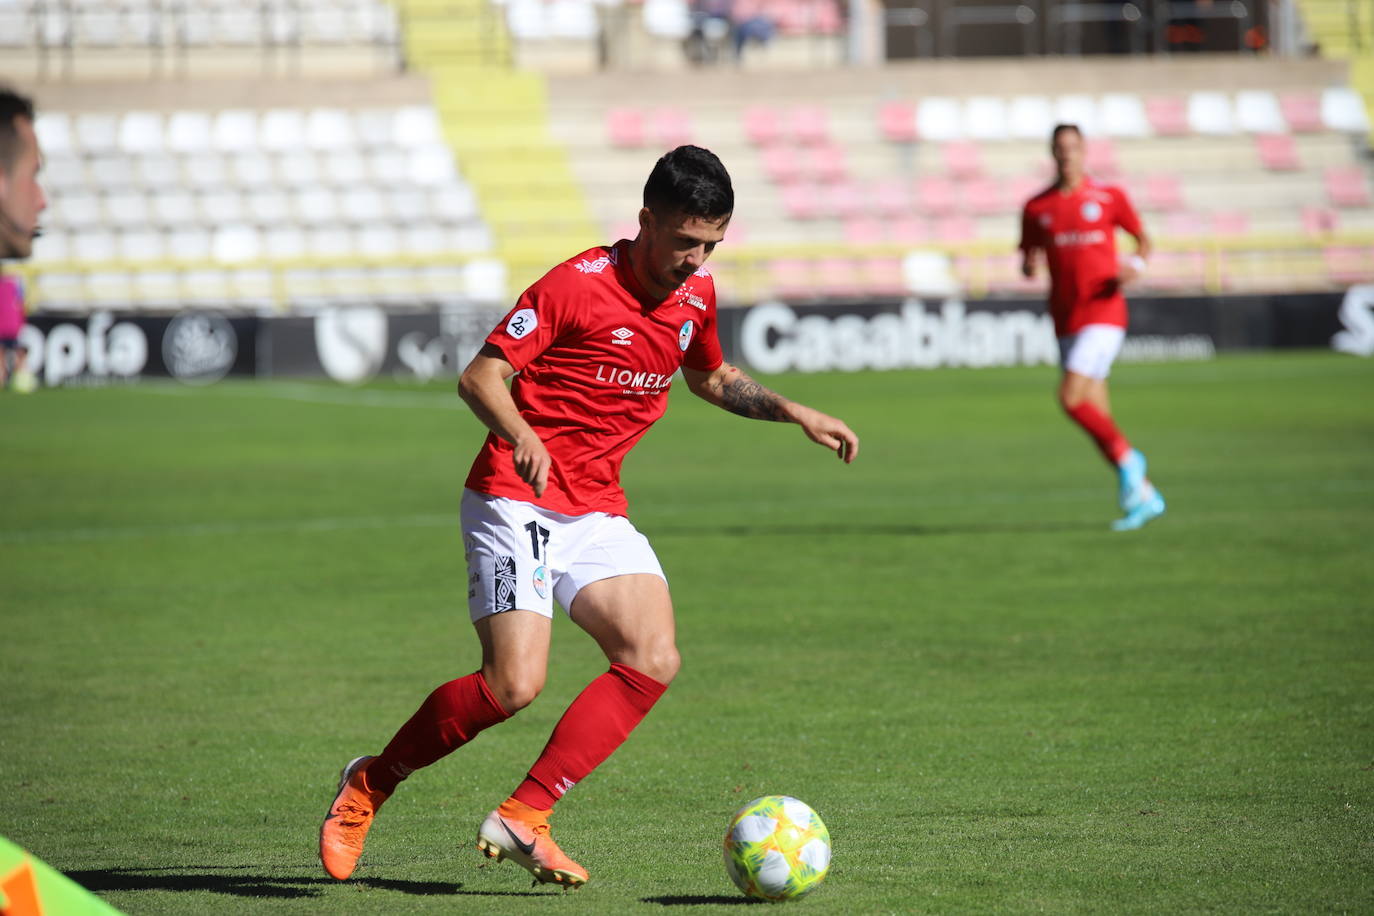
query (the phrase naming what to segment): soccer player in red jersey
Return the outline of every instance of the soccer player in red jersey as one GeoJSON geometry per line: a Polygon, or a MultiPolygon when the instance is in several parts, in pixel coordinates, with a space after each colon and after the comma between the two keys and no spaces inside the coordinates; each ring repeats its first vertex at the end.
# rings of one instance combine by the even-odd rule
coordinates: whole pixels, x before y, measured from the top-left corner
{"type": "Polygon", "coordinates": [[[735,203],[729,175],[714,153],[685,145],[661,157],[645,184],[637,238],[584,252],[557,266],[527,290],[462,373],[459,393],[491,432],[470,470],[462,502],[462,524],[469,575],[469,610],[483,652],[480,670],[437,687],[378,755],[357,758],[346,766],[320,835],[320,858],[329,875],[341,880],[351,875],[376,811],[407,775],[436,761],[529,704],[545,685],[554,601],[598,643],[611,665],[571,703],[526,777],[479,826],[476,846],[489,857],[513,859],[541,881],[580,887],[589,875],[552,841],[547,820],[557,800],[615,751],[661,696],[679,669],[673,608],[664,574],[648,542],[629,522],[619,476],[622,459],[666,409],[669,385],[679,368],[692,393],[728,410],[750,418],[798,423],[807,437],[851,463],[858,454],[859,440],[844,422],[779,396],[723,360],[717,333],[714,281],[702,265],[724,237],[735,203]]]}
{"type": "Polygon", "coordinates": [[[1114,530],[1135,530],[1165,511],[1165,502],[1146,476],[1146,459],[1120,432],[1110,412],[1107,377],[1126,335],[1127,305],[1121,288],[1142,274],[1152,246],[1124,190],[1094,181],[1084,171],[1084,140],[1077,125],[1061,124],[1054,129],[1051,148],[1057,171],[1055,183],[1025,203],[1020,244],[1023,275],[1034,277],[1039,253],[1043,253],[1051,279],[1049,305],[1060,347],[1062,374],[1057,396],[1066,414],[1088,434],[1118,474],[1118,500],[1124,516],[1113,523],[1114,530]],[[1115,236],[1118,226],[1136,239],[1137,252],[1119,264],[1115,236]]]}

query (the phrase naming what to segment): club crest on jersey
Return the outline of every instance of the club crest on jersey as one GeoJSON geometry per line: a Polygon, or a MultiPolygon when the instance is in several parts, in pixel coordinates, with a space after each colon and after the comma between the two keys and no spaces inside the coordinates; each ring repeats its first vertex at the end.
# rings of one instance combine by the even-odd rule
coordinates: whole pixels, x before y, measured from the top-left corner
{"type": "Polygon", "coordinates": [[[548,583],[548,573],[546,567],[541,565],[536,568],[532,575],[532,583],[535,591],[542,600],[547,597],[548,583]]]}
{"type": "Polygon", "coordinates": [[[682,325],[679,332],[678,343],[680,350],[685,352],[689,345],[693,337],[695,328],[694,324],[691,320],[687,320],[682,325]]]}
{"type": "Polygon", "coordinates": [[[538,326],[537,316],[532,308],[524,308],[514,313],[507,322],[506,329],[507,334],[516,339],[520,339],[527,335],[538,326]]]}
{"type": "Polygon", "coordinates": [[[1083,219],[1088,222],[1096,222],[1102,217],[1102,206],[1096,201],[1090,200],[1083,203],[1080,213],[1083,219]]]}
{"type": "Polygon", "coordinates": [[[617,345],[628,346],[632,344],[631,338],[634,332],[624,327],[621,327],[611,332],[613,339],[610,343],[617,345]]]}
{"type": "Polygon", "coordinates": [[[1047,213],[1044,213],[1039,216],[1038,222],[1041,227],[1047,229],[1052,225],[1053,220],[1051,215],[1047,213]]]}

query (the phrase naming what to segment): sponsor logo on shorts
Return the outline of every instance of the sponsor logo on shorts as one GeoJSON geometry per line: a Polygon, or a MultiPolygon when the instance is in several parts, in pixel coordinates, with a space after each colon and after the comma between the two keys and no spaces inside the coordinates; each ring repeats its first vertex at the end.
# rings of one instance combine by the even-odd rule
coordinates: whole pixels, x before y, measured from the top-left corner
{"type": "Polygon", "coordinates": [[[539,324],[535,311],[530,308],[524,308],[514,313],[510,318],[506,326],[506,332],[515,339],[520,339],[532,332],[539,324]]]}
{"type": "Polygon", "coordinates": [[[495,594],[494,599],[495,609],[498,613],[513,610],[515,606],[517,590],[516,565],[514,557],[497,555],[494,559],[494,580],[495,594]]]}
{"type": "Polygon", "coordinates": [[[679,331],[678,343],[680,350],[685,351],[689,346],[693,336],[695,328],[694,323],[690,320],[684,322],[679,331]]]}
{"type": "Polygon", "coordinates": [[[548,582],[548,573],[546,567],[541,565],[534,570],[532,577],[532,583],[536,593],[542,599],[547,598],[548,582]]]}

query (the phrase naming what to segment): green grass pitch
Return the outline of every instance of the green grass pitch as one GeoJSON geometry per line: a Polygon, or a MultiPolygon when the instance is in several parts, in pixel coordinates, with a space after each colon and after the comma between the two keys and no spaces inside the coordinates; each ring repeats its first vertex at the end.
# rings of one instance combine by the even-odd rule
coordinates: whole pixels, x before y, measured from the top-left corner
{"type": "Polygon", "coordinates": [[[813,913],[1374,913],[1374,362],[1324,353],[1230,356],[1207,363],[1118,367],[1112,389],[1123,428],[1146,453],[1170,512],[1140,533],[1113,534],[1114,480],[1084,437],[1056,411],[1052,368],[795,376],[765,380],[784,393],[846,418],[864,439],[860,461],[846,468],[791,427],[741,420],[676,391],[670,411],[626,463],[632,518],[653,542],[672,581],[685,666],[676,684],[622,750],[559,805],[555,835],[593,877],[576,895],[536,887],[512,864],[484,868],[472,842],[479,820],[517,784],[569,699],[605,665],[583,633],[559,618],[547,691],[530,709],[406,783],[379,817],[355,880],[335,884],[318,867],[315,838],[341,764],[377,750],[434,685],[476,668],[456,512],[461,483],[483,432],[446,386],[228,383],[200,390],[167,384],[0,397],[4,490],[0,553],[0,831],[127,913],[733,913],[740,902],[721,865],[721,835],[734,808],[758,794],[791,793],[816,807],[833,833],[835,863],[824,885],[796,906],[813,913]]]}

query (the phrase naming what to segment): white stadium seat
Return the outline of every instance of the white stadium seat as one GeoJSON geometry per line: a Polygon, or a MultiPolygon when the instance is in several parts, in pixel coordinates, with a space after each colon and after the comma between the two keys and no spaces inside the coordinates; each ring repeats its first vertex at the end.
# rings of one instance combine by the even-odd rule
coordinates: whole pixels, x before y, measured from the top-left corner
{"type": "Polygon", "coordinates": [[[1273,92],[1257,90],[1237,92],[1235,99],[1235,119],[1237,128],[1243,132],[1257,134],[1267,134],[1288,133],[1287,123],[1283,116],[1276,96],[1273,92]]]}
{"type": "Polygon", "coordinates": [[[305,233],[299,226],[289,225],[271,225],[263,231],[263,246],[264,254],[267,258],[277,260],[288,260],[302,258],[307,252],[305,233]]]}
{"type": "Polygon", "coordinates": [[[74,124],[74,133],[77,146],[86,153],[95,153],[112,152],[118,149],[118,117],[112,114],[94,113],[84,113],[76,116],[74,124]]]}
{"type": "Polygon", "coordinates": [[[963,139],[961,107],[957,99],[940,96],[927,96],[920,101],[917,111],[917,132],[920,139],[937,142],[963,139]]]}
{"type": "Polygon", "coordinates": [[[336,222],[340,216],[336,196],[331,189],[323,186],[314,186],[299,190],[293,194],[293,209],[298,220],[304,224],[314,226],[328,225],[336,222]]]}
{"type": "Polygon", "coordinates": [[[131,111],[125,113],[120,120],[118,135],[118,148],[127,153],[145,153],[161,151],[164,147],[164,128],[162,115],[156,112],[142,111],[131,111]]]}
{"type": "Polygon", "coordinates": [[[352,123],[346,111],[335,108],[315,108],[310,111],[306,119],[306,142],[313,149],[324,152],[346,149],[356,146],[357,142],[353,132],[352,123]]]}
{"type": "Polygon", "coordinates": [[[354,149],[345,149],[323,155],[323,175],[325,180],[336,185],[351,185],[365,182],[369,179],[367,164],[362,156],[354,149]]]}
{"type": "Polygon", "coordinates": [[[207,112],[195,111],[175,111],[168,119],[166,127],[166,145],[170,150],[181,153],[198,153],[212,149],[213,132],[211,116],[207,112]]]}
{"type": "Polygon", "coordinates": [[[135,178],[144,188],[154,188],[180,184],[182,180],[180,161],[177,157],[161,152],[143,154],[135,158],[134,165],[135,178]]]}
{"type": "Polygon", "coordinates": [[[1101,132],[1108,136],[1120,138],[1142,138],[1150,136],[1152,132],[1147,118],[1143,101],[1140,96],[1132,93],[1110,93],[1102,96],[1098,107],[1099,125],[1101,132]]]}
{"type": "Polygon", "coordinates": [[[258,259],[262,253],[261,241],[255,227],[245,224],[229,224],[218,227],[214,232],[211,249],[213,260],[222,263],[240,263],[258,259]]]}
{"type": "Polygon", "coordinates": [[[212,144],[215,149],[226,152],[244,152],[257,150],[257,116],[254,111],[243,109],[225,109],[215,115],[212,128],[212,144]]]}
{"type": "Polygon", "coordinates": [[[451,155],[445,146],[434,144],[415,149],[409,156],[408,173],[410,180],[417,184],[428,186],[440,186],[452,183],[456,177],[456,171],[451,155]]]}
{"type": "Polygon", "coordinates": [[[1229,135],[1235,133],[1235,124],[1231,101],[1225,93],[1210,91],[1192,92],[1188,97],[1187,110],[1188,123],[1193,132],[1204,135],[1229,135]]]}
{"type": "Polygon", "coordinates": [[[422,145],[440,144],[444,141],[436,113],[429,106],[405,106],[397,109],[393,118],[392,135],[394,145],[407,149],[422,145]]]}
{"type": "Polygon", "coordinates": [[[230,180],[230,173],[223,158],[216,153],[198,153],[185,157],[185,180],[190,187],[207,189],[222,186],[230,180]]]}
{"type": "Polygon", "coordinates": [[[166,240],[163,232],[145,227],[127,227],[119,233],[117,245],[119,257],[124,260],[141,261],[154,261],[166,259],[167,249],[166,240]]]}
{"type": "Polygon", "coordinates": [[[239,221],[245,219],[245,210],[241,193],[237,189],[223,188],[208,191],[201,196],[200,204],[201,212],[207,222],[213,226],[239,221]]]}
{"type": "Polygon", "coordinates": [[[126,227],[145,226],[150,222],[151,214],[148,198],[141,191],[133,190],[115,191],[105,197],[105,215],[110,224],[117,227],[126,227]]]}
{"type": "Polygon", "coordinates": [[[124,189],[135,183],[134,163],[127,155],[115,152],[93,156],[88,160],[87,175],[96,190],[109,191],[124,189]]]}
{"type": "Polygon", "coordinates": [[[266,154],[253,150],[246,150],[234,156],[231,162],[231,171],[234,182],[243,187],[251,188],[271,183],[275,180],[275,169],[271,158],[266,154]]]}
{"type": "Polygon", "coordinates": [[[1323,123],[1331,130],[1360,134],[1368,133],[1370,128],[1363,102],[1358,92],[1352,89],[1343,87],[1330,87],[1323,90],[1321,98],[1321,111],[1323,123]]]}
{"type": "Polygon", "coordinates": [[[273,227],[290,220],[292,216],[291,206],[287,193],[280,188],[270,187],[247,190],[244,196],[245,213],[248,219],[262,226],[273,227]]]}
{"type": "Polygon", "coordinates": [[[35,130],[45,155],[49,156],[72,151],[75,145],[71,120],[65,113],[40,110],[36,115],[35,130]]]}
{"type": "Polygon", "coordinates": [[[208,230],[200,226],[186,226],[168,234],[168,257],[177,260],[207,260],[211,253],[211,236],[208,230]]]}
{"type": "Polygon", "coordinates": [[[189,227],[199,222],[200,214],[196,199],[188,190],[178,187],[170,187],[154,191],[151,196],[152,219],[160,225],[175,227],[189,227]]]}
{"type": "Polygon", "coordinates": [[[305,116],[298,109],[277,108],[264,112],[258,122],[257,147],[264,150],[286,153],[303,150],[306,146],[305,116]]]}
{"type": "Polygon", "coordinates": [[[1007,107],[1003,98],[992,96],[973,96],[964,101],[963,120],[963,134],[970,139],[984,141],[1000,141],[1008,138],[1007,123],[1007,107]]]}
{"type": "Polygon", "coordinates": [[[1048,97],[1034,95],[1014,96],[1008,107],[1008,133],[1013,139],[1030,140],[1046,140],[1055,124],[1053,105],[1048,97]]]}
{"type": "Polygon", "coordinates": [[[1097,136],[1100,132],[1098,103],[1094,96],[1085,94],[1065,94],[1057,97],[1054,102],[1054,111],[1056,123],[1076,124],[1086,136],[1097,136]]]}
{"type": "Polygon", "coordinates": [[[301,148],[296,148],[281,154],[277,161],[276,171],[278,178],[283,184],[293,187],[321,183],[322,177],[319,162],[314,152],[301,148]]]}

